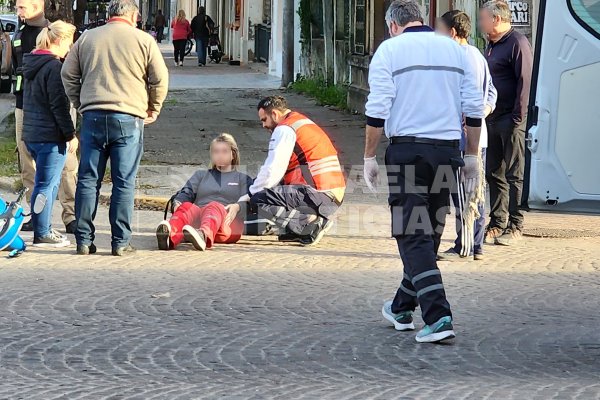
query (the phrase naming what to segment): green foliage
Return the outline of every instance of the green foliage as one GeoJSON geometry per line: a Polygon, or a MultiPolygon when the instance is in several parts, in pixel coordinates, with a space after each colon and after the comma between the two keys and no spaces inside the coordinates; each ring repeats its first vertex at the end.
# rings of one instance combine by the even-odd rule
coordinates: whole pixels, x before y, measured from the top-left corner
{"type": "Polygon", "coordinates": [[[304,46],[305,46],[310,44],[311,36],[311,22],[312,18],[310,0],[300,0],[299,6],[297,12],[299,16],[301,32],[300,31],[301,41],[304,46]]]}
{"type": "Polygon", "coordinates": [[[340,109],[347,110],[347,95],[348,91],[346,85],[327,85],[323,79],[301,77],[291,85],[291,90],[308,96],[316,99],[320,105],[325,105],[334,106],[340,109]]]}
{"type": "Polygon", "coordinates": [[[14,175],[18,173],[17,159],[17,155],[15,151],[16,147],[16,143],[14,137],[10,138],[0,137],[0,176],[9,176],[14,175]]]}
{"type": "Polygon", "coordinates": [[[9,176],[18,174],[18,160],[16,151],[15,130],[15,121],[14,112],[5,118],[0,128],[0,176],[9,176]]]}

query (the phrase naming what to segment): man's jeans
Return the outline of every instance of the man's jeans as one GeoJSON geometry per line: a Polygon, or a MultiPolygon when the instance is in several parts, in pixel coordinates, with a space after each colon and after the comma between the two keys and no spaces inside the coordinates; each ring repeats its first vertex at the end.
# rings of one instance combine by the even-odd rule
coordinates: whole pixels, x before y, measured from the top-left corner
{"type": "Polygon", "coordinates": [[[111,228],[111,243],[113,248],[123,247],[129,244],[131,237],[131,223],[134,207],[134,197],[136,176],[143,149],[143,122],[141,118],[126,114],[103,111],[84,112],[81,131],[81,157],[76,197],[76,206],[77,228],[76,239],[78,245],[89,245],[95,240],[95,228],[93,222],[96,215],[100,190],[108,159],[110,158],[110,172],[113,185],[109,212],[111,228]]]}
{"type": "Polygon", "coordinates": [[[34,229],[34,234],[36,238],[47,237],[51,231],[51,225],[53,205],[56,199],[66,158],[66,143],[52,143],[48,142],[40,143],[26,142],[27,149],[35,162],[36,166],[35,175],[35,181],[33,191],[31,198],[32,220],[34,229]]]}
{"type": "Polygon", "coordinates": [[[197,38],[195,39],[196,47],[196,51],[198,59],[198,64],[206,65],[207,51],[208,40],[206,39],[201,39],[197,38]]]}

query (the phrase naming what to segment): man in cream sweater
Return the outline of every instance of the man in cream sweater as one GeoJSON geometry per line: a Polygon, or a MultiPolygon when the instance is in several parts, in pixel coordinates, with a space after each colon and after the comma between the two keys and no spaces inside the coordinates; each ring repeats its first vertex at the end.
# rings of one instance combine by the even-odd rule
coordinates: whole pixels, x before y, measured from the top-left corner
{"type": "Polygon", "coordinates": [[[134,248],[130,244],[136,175],[143,150],[143,126],[156,121],[168,90],[168,72],[159,48],[151,36],[135,27],[139,11],[135,0],[112,0],[108,7],[110,18],[106,25],[84,33],[74,45],[63,66],[62,77],[66,92],[71,101],[83,116],[81,131],[81,157],[76,195],[77,241],[77,253],[84,255],[96,253],[93,219],[97,209],[99,192],[109,157],[113,187],[109,215],[111,227],[112,255],[119,256],[134,253],[134,248]]]}

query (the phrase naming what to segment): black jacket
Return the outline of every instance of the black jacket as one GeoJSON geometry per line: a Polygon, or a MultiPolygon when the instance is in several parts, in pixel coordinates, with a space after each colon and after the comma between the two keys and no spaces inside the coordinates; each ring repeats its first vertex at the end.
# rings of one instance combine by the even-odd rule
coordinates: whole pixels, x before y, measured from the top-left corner
{"type": "Polygon", "coordinates": [[[496,87],[498,94],[495,111],[487,119],[494,120],[508,114],[512,114],[513,122],[518,125],[526,120],[533,65],[533,54],[531,45],[526,37],[518,31],[512,29],[496,42],[489,42],[484,54],[488,63],[494,86],[496,87]]]}
{"type": "Polygon", "coordinates": [[[208,15],[204,14],[205,15],[198,15],[193,18],[191,22],[191,28],[195,39],[201,39],[206,40],[210,37],[210,32],[214,27],[214,23],[212,19],[208,15]]]}
{"type": "MultiPolygon", "coordinates": [[[[16,79],[20,76],[22,76],[23,58],[24,55],[29,53],[35,49],[37,37],[43,29],[49,22],[44,19],[36,24],[40,26],[30,25],[23,21],[19,26],[19,29],[15,32],[12,43],[12,61],[16,79]]],[[[16,108],[23,109],[23,81],[19,88],[16,81],[13,89],[16,97],[16,108]]]]}
{"type": "Polygon", "coordinates": [[[70,141],[74,136],[75,130],[70,113],[70,103],[65,91],[61,78],[61,61],[51,54],[40,54],[30,53],[23,56],[23,73],[25,81],[24,90],[24,105],[23,140],[30,142],[63,142],[70,141]]]}

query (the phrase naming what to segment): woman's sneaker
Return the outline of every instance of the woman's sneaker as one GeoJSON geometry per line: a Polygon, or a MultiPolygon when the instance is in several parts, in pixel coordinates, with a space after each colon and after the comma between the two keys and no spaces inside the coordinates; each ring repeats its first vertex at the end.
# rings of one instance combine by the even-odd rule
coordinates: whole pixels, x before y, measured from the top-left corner
{"type": "Polygon", "coordinates": [[[205,236],[203,232],[192,227],[193,226],[185,225],[182,230],[184,236],[187,242],[191,243],[197,250],[202,251],[206,250],[206,243],[205,236]]]}
{"type": "Polygon", "coordinates": [[[455,337],[455,334],[453,330],[452,318],[448,316],[440,318],[436,323],[431,325],[427,325],[417,333],[416,337],[416,341],[420,343],[438,343],[442,341],[451,339],[455,337]]]}
{"type": "Polygon", "coordinates": [[[34,237],[33,244],[34,247],[59,248],[70,246],[70,241],[65,237],[61,235],[57,232],[52,230],[49,235],[42,237],[34,237]]]}
{"type": "Polygon", "coordinates": [[[414,325],[411,311],[407,311],[396,314],[391,311],[392,301],[388,301],[384,303],[382,310],[382,314],[385,319],[392,323],[397,331],[407,331],[415,329],[414,325]]]}
{"type": "Polygon", "coordinates": [[[168,250],[172,249],[172,243],[170,239],[171,229],[170,223],[166,220],[161,222],[158,226],[156,230],[156,234],[158,246],[159,250],[168,250]]]}

